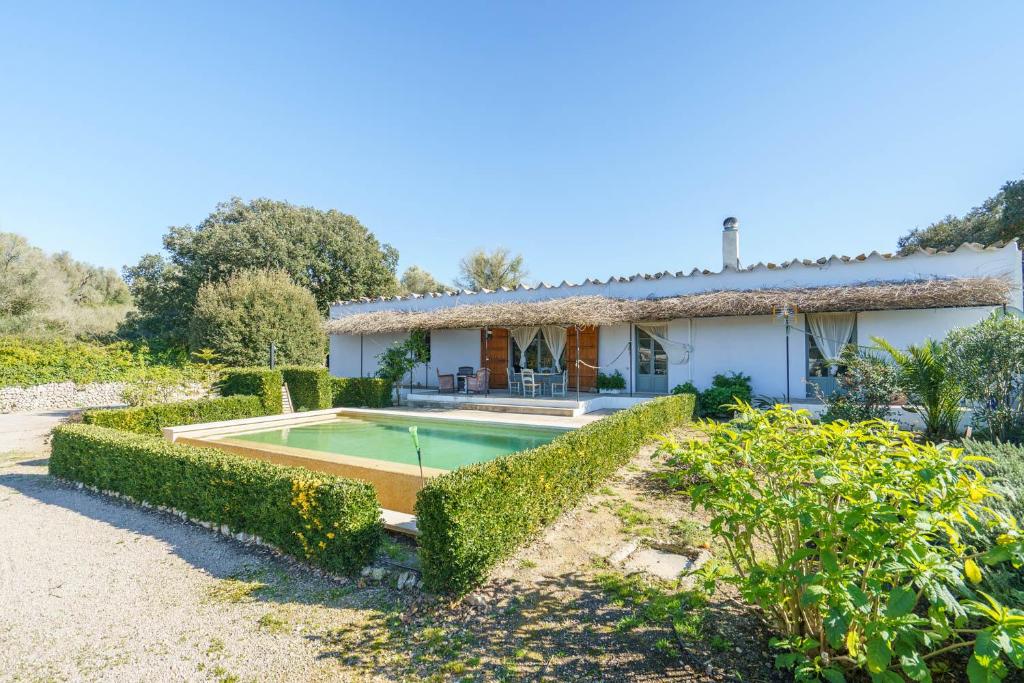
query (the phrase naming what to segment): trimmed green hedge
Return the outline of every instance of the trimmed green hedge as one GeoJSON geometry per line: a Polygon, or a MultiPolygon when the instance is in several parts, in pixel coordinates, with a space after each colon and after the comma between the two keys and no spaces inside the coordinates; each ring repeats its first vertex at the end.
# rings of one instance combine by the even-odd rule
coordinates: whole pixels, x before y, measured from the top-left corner
{"type": "Polygon", "coordinates": [[[691,420],[696,398],[690,393],[645,402],[559,437],[547,445],[456,470],[429,481],[417,496],[416,511],[424,581],[431,590],[462,593],[483,581],[491,568],[572,506],[629,459],[649,440],[691,420]]]}
{"type": "Polygon", "coordinates": [[[392,405],[392,399],[393,389],[390,383],[383,379],[366,377],[362,378],[351,378],[331,377],[332,393],[332,407],[366,407],[373,408],[388,407],[392,405]]]}
{"type": "Polygon", "coordinates": [[[262,400],[267,414],[280,414],[282,410],[282,388],[283,378],[280,371],[267,368],[233,368],[223,370],[220,378],[216,385],[222,396],[243,395],[259,396],[262,400]]]}
{"type": "Polygon", "coordinates": [[[158,405],[129,408],[88,410],[82,415],[85,423],[131,432],[160,435],[162,427],[185,425],[262,416],[268,414],[260,397],[256,396],[238,395],[220,398],[191,400],[158,405]]]}
{"type": "Polygon", "coordinates": [[[332,389],[331,378],[327,368],[319,367],[286,366],[281,368],[281,373],[291,395],[292,403],[296,410],[303,411],[332,408],[332,389]]]}
{"type": "Polygon", "coordinates": [[[372,485],[299,468],[285,467],[237,456],[215,449],[172,444],[157,437],[128,433],[91,425],[63,425],[54,430],[49,465],[50,475],[113,491],[153,505],[176,508],[194,519],[228,526],[233,531],[253,534],[284,551],[335,572],[353,573],[373,559],[383,533],[378,502],[372,485]]]}

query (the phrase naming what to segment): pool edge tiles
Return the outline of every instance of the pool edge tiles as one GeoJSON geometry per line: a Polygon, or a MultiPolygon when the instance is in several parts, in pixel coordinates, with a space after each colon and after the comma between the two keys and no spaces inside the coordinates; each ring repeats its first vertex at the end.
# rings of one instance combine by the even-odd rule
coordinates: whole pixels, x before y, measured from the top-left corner
{"type": "Polygon", "coordinates": [[[367,482],[374,486],[381,506],[386,509],[413,514],[416,495],[426,481],[450,471],[424,466],[422,481],[418,466],[335,453],[328,453],[280,445],[269,446],[256,443],[236,441],[227,437],[215,438],[202,438],[180,437],[177,442],[204,447],[212,447],[231,453],[280,465],[298,467],[367,482]]]}
{"type": "Polygon", "coordinates": [[[279,415],[169,428],[163,429],[166,440],[202,447],[215,448],[237,455],[280,465],[298,467],[367,482],[374,486],[381,508],[413,515],[416,495],[426,481],[452,470],[424,466],[422,479],[417,465],[346,454],[320,451],[277,444],[264,444],[231,438],[245,433],[254,433],[334,421],[338,417],[400,419],[414,417],[419,420],[449,424],[458,423],[499,427],[529,427],[563,433],[575,431],[578,427],[535,423],[531,420],[516,422],[493,420],[463,419],[454,416],[394,414],[390,411],[336,408],[296,414],[279,415]]]}

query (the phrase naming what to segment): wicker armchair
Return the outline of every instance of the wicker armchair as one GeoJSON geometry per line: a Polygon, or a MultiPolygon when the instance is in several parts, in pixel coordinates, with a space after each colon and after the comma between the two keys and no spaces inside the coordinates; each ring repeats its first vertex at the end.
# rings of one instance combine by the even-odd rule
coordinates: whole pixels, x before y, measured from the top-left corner
{"type": "Polygon", "coordinates": [[[466,377],[466,389],[467,393],[483,393],[489,388],[489,369],[483,367],[475,373],[477,374],[466,377]]]}
{"type": "Polygon", "coordinates": [[[438,379],[438,393],[455,393],[456,389],[455,382],[455,374],[441,374],[439,370],[436,370],[438,379]]]}

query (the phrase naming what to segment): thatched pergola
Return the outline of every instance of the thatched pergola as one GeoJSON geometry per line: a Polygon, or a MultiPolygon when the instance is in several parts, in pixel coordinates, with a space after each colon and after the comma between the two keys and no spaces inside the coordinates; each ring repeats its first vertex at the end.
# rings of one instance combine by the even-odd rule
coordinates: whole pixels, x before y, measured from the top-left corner
{"type": "Polygon", "coordinates": [[[1003,278],[981,277],[952,279],[933,279],[893,282],[872,282],[849,285],[808,288],[725,290],[654,299],[620,299],[601,296],[573,296],[539,301],[462,304],[425,311],[403,310],[398,302],[393,310],[354,313],[326,322],[327,332],[334,334],[366,334],[429,330],[548,325],[587,326],[692,318],[767,315],[786,307],[799,313],[842,312],[1002,305],[1009,302],[1010,284],[1003,278]]]}

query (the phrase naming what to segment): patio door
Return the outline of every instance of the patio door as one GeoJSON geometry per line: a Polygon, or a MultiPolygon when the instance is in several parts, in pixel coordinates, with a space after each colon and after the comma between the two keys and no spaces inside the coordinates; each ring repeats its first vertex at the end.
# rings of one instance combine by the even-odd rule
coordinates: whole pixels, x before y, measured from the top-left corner
{"type": "Polygon", "coordinates": [[[668,362],[667,355],[661,344],[640,328],[636,328],[635,358],[636,378],[636,391],[643,393],[668,393],[668,362]]]}

